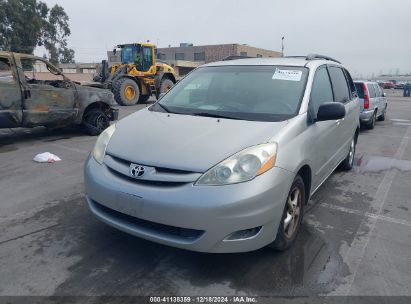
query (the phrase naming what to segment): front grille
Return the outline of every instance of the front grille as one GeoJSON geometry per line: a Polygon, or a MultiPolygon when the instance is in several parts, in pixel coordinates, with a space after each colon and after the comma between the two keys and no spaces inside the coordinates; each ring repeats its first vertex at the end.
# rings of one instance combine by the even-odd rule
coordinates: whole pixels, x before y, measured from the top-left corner
{"type": "Polygon", "coordinates": [[[153,233],[176,237],[186,240],[193,241],[199,238],[204,232],[203,230],[199,230],[183,228],[161,224],[145,220],[124,214],[122,213],[106,207],[94,201],[92,202],[98,210],[108,216],[114,218],[124,221],[138,228],[147,230],[153,233]]]}
{"type": "MultiPolygon", "coordinates": [[[[189,174],[196,173],[198,172],[186,171],[187,170],[174,169],[163,167],[154,167],[157,172],[160,173],[180,174],[184,175],[185,174],[189,174]]],[[[107,154],[113,159],[118,162],[128,166],[133,162],[131,162],[110,154],[107,154]]],[[[141,164],[139,165],[143,165],[145,164],[141,164]]]]}
{"type": "Polygon", "coordinates": [[[160,181],[146,180],[133,178],[133,177],[125,175],[109,167],[108,166],[109,171],[120,178],[125,179],[134,183],[137,184],[152,186],[165,187],[176,187],[181,186],[186,184],[188,183],[182,182],[176,182],[160,181]]]}

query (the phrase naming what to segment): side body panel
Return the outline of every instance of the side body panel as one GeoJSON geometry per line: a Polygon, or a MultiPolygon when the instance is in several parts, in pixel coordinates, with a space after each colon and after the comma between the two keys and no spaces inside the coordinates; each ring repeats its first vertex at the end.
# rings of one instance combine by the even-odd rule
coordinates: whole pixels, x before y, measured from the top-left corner
{"type": "Polygon", "coordinates": [[[37,65],[40,61],[46,68],[50,63],[28,56],[21,55],[16,58],[16,63],[19,68],[23,88],[26,93],[23,100],[23,127],[46,126],[64,126],[73,123],[78,113],[78,104],[77,100],[78,96],[75,85],[67,79],[52,81],[48,80],[44,81],[41,78],[41,73],[34,72],[34,68],[30,73],[31,80],[24,71],[22,61],[29,62],[34,61],[37,65]]]}

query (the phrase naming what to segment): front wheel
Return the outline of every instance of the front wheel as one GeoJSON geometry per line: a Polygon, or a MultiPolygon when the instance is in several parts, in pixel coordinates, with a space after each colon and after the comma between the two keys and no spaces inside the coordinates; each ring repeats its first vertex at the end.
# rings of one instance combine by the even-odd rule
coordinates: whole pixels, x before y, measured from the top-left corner
{"type": "Polygon", "coordinates": [[[269,246],[274,249],[280,251],[284,251],[290,247],[294,242],[296,238],[301,225],[303,214],[305,202],[305,186],[301,176],[297,175],[294,180],[288,195],[283,214],[277,233],[276,238],[269,246]]]}
{"type": "Polygon", "coordinates": [[[125,106],[129,106],[137,104],[139,100],[140,96],[140,90],[138,84],[133,80],[129,78],[121,78],[114,83],[113,86],[112,90],[116,101],[119,105],[125,106]]]}
{"type": "Polygon", "coordinates": [[[99,109],[95,109],[89,111],[84,114],[83,119],[83,124],[88,134],[94,136],[98,135],[108,127],[110,126],[110,122],[109,117],[105,114],[103,110],[99,109]]]}
{"type": "Polygon", "coordinates": [[[348,171],[352,169],[354,165],[355,154],[356,148],[356,137],[354,136],[352,140],[350,145],[350,149],[346,157],[341,164],[340,167],[343,170],[348,171]]]}

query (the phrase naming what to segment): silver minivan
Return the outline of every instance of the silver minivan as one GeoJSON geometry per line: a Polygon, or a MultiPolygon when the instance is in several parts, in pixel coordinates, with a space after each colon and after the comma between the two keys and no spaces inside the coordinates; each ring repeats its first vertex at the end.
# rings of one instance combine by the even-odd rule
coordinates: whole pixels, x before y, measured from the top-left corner
{"type": "Polygon", "coordinates": [[[355,81],[355,84],[359,98],[361,110],[360,117],[361,126],[365,127],[369,129],[373,129],[377,120],[384,121],[385,119],[387,108],[387,100],[386,95],[381,87],[377,82],[363,81],[355,81]]]}
{"type": "Polygon", "coordinates": [[[148,240],[189,250],[205,252],[241,252],[255,250],[268,245],[278,250],[285,250],[292,245],[298,233],[306,204],[311,196],[339,165],[344,170],[352,169],[359,130],[359,105],[355,86],[348,71],[338,62],[325,56],[312,55],[307,57],[246,59],[211,63],[199,67],[184,78],[156,103],[121,120],[104,131],[98,139],[84,169],[86,199],[91,212],[102,221],[120,230],[148,240]]]}

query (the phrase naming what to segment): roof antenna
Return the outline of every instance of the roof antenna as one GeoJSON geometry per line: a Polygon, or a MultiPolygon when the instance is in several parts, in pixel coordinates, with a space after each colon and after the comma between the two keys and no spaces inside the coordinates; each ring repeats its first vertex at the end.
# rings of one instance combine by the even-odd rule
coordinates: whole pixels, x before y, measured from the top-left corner
{"type": "Polygon", "coordinates": [[[284,41],[285,37],[283,35],[282,40],[282,57],[284,57],[284,41]]]}

